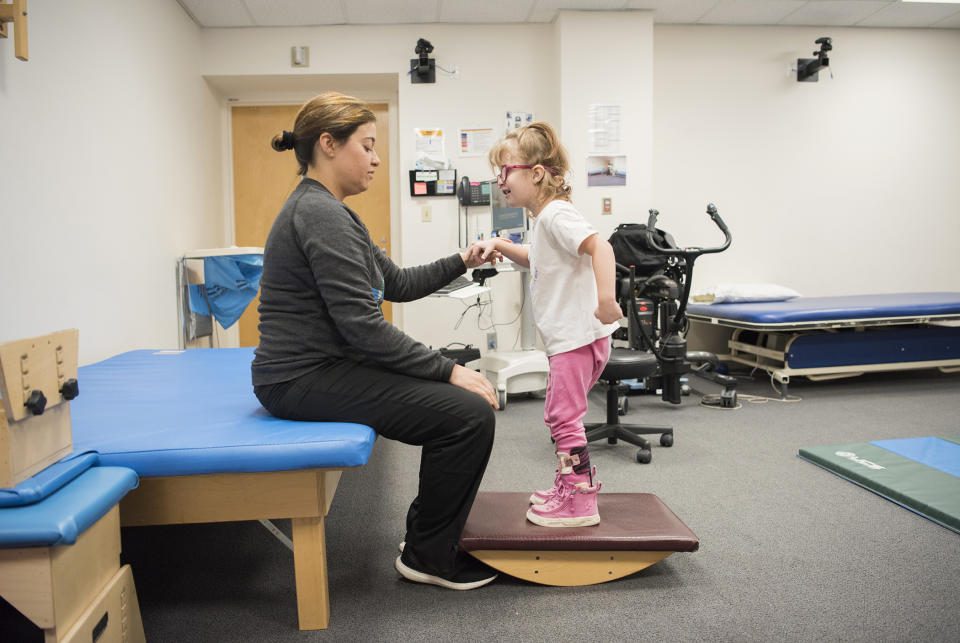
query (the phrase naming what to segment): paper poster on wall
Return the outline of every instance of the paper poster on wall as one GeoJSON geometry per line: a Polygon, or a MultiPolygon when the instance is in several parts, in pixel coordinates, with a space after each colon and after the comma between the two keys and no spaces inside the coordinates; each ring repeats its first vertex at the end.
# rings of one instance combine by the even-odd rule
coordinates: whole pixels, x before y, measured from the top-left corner
{"type": "Polygon", "coordinates": [[[486,156],[496,140],[493,128],[464,128],[459,129],[460,151],[460,156],[486,156]]]}
{"type": "Polygon", "coordinates": [[[445,169],[450,167],[450,162],[444,153],[444,133],[442,128],[433,128],[429,129],[419,128],[414,128],[415,148],[414,169],[445,169]]]}
{"type": "Polygon", "coordinates": [[[621,144],[621,109],[619,104],[591,104],[588,108],[588,135],[589,139],[588,150],[590,155],[618,155],[622,153],[621,144]]]}
{"type": "Polygon", "coordinates": [[[588,187],[603,186],[625,186],[627,177],[627,157],[622,155],[616,156],[602,156],[588,156],[586,160],[587,176],[587,183],[588,187]]]}
{"type": "Polygon", "coordinates": [[[453,194],[454,192],[456,179],[456,170],[440,170],[438,173],[438,179],[436,189],[436,194],[453,194]]]}
{"type": "Polygon", "coordinates": [[[510,111],[506,111],[506,123],[505,134],[515,129],[518,129],[533,122],[533,112],[510,111]]]}

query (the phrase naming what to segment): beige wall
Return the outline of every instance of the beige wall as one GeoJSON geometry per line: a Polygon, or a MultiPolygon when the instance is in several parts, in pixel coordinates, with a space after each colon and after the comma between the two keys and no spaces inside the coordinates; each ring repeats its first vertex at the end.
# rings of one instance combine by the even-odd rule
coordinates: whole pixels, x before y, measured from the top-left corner
{"type": "MultiPolygon", "coordinates": [[[[461,127],[492,127],[502,132],[506,109],[533,111],[537,117],[557,121],[557,89],[551,79],[553,46],[551,25],[399,25],[395,26],[252,29],[213,29],[203,32],[202,74],[222,80],[227,77],[255,74],[287,78],[273,94],[274,100],[293,95],[286,87],[295,86],[294,75],[326,74],[316,91],[356,87],[369,75],[392,74],[397,79],[385,96],[377,96],[377,88],[368,88],[361,97],[367,99],[384,98],[396,106],[396,120],[392,185],[394,205],[393,258],[404,265],[416,265],[451,253],[456,250],[458,205],[455,198],[414,198],[409,195],[408,172],[413,167],[414,149],[413,128],[443,127],[446,132],[446,152],[459,172],[475,180],[492,178],[485,158],[460,157],[456,130],[461,127]],[[419,37],[427,38],[434,46],[437,64],[447,69],[459,68],[459,79],[438,71],[436,84],[412,84],[406,74],[419,37]],[[302,71],[290,68],[290,46],[309,45],[311,67],[302,71]],[[423,204],[432,207],[432,222],[426,224],[420,219],[423,204]]],[[[395,307],[395,319],[411,335],[435,347],[456,341],[478,344],[486,333],[478,329],[474,315],[453,328],[464,308],[460,302],[446,298],[431,298],[395,307]]],[[[518,311],[520,286],[517,275],[505,275],[491,282],[495,291],[496,321],[511,321],[518,311]]],[[[470,230],[489,229],[489,215],[471,215],[470,230]]],[[[504,341],[513,341],[516,325],[504,329],[504,341]]],[[[258,93],[257,99],[270,100],[270,94],[258,93]]]]}
{"type": "MultiPolygon", "coordinates": [[[[394,171],[394,257],[406,265],[427,261],[455,249],[457,206],[454,199],[430,199],[433,222],[421,222],[421,200],[410,198],[405,177],[413,155],[412,128],[439,126],[448,130],[447,151],[460,171],[476,179],[491,176],[484,159],[458,157],[456,128],[501,125],[505,109],[528,110],[558,125],[572,159],[576,203],[605,237],[619,221],[644,221],[649,206],[661,209],[661,224],[686,245],[711,245],[719,236],[703,212],[706,202],[715,201],[736,236],[731,251],[699,262],[696,282],[767,281],[782,283],[808,294],[960,289],[959,218],[960,188],[960,86],[954,61],[960,60],[960,31],[652,25],[648,13],[563,12],[553,25],[445,25],[199,30],[174,2],[91,0],[31,6],[31,61],[25,64],[12,58],[12,41],[0,41],[0,324],[0,341],[77,325],[81,330],[81,361],[88,362],[131,348],[177,345],[173,262],[182,251],[229,241],[229,145],[224,136],[231,78],[253,95],[257,74],[266,80],[258,99],[270,100],[291,74],[335,76],[362,86],[365,75],[393,78],[386,90],[367,86],[365,98],[388,98],[396,133],[394,171]],[[629,169],[627,188],[585,188],[586,106],[594,102],[622,103],[629,169]],[[824,34],[834,37],[833,80],[825,73],[817,84],[797,84],[788,69],[824,34]],[[432,40],[439,65],[460,68],[459,80],[439,72],[436,85],[411,85],[405,73],[418,37],[432,40]],[[288,66],[290,45],[311,46],[311,68],[299,73],[288,66]],[[614,216],[600,217],[600,198],[613,197],[614,216]]],[[[454,341],[481,342],[472,314],[455,330],[461,303],[433,298],[404,306],[400,318],[408,333],[435,346],[454,341]]],[[[519,281],[515,274],[493,280],[497,322],[510,321],[519,309],[519,281]]],[[[512,345],[516,326],[501,328],[501,347],[512,345]]]]}
{"type": "Polygon", "coordinates": [[[177,347],[174,260],[183,250],[214,245],[222,236],[220,124],[217,103],[198,73],[199,30],[176,3],[147,0],[88,0],[63,3],[33,2],[30,6],[30,61],[22,63],[13,57],[13,39],[0,42],[0,341],[32,336],[62,328],[79,327],[81,363],[89,363],[132,348],[177,347]]]}
{"type": "Polygon", "coordinates": [[[960,290],[960,208],[960,30],[672,26],[654,28],[654,205],[662,211],[660,223],[686,245],[712,245],[720,236],[703,211],[707,201],[715,202],[735,237],[730,251],[698,262],[694,285],[706,286],[720,281],[781,283],[809,295],[960,290]],[[798,83],[790,68],[815,49],[814,40],[824,34],[833,37],[832,67],[835,78],[822,71],[818,83],[798,83]]]}
{"type": "MultiPolygon", "coordinates": [[[[459,172],[478,180],[492,177],[485,159],[459,156],[456,135],[458,127],[492,127],[502,133],[505,110],[529,111],[558,127],[570,154],[576,203],[606,237],[619,222],[632,220],[632,213],[646,205],[651,198],[652,20],[649,13],[564,12],[554,25],[406,25],[375,27],[334,27],[299,29],[214,29],[203,32],[203,73],[208,76],[327,74],[342,72],[345,87],[357,82],[356,75],[393,73],[398,75],[396,176],[398,224],[393,257],[407,266],[429,261],[456,249],[458,205],[455,199],[418,199],[410,197],[407,178],[414,154],[413,127],[445,127],[446,148],[459,172]],[[629,156],[630,172],[627,188],[605,189],[585,187],[587,107],[599,101],[623,104],[625,148],[629,156]],[[460,69],[459,80],[438,71],[435,85],[412,85],[407,76],[408,62],[418,37],[428,38],[434,46],[438,66],[460,69]],[[289,52],[292,45],[310,45],[311,68],[303,71],[290,69],[289,52]],[[614,201],[614,217],[600,217],[600,199],[610,195],[614,201]],[[421,222],[421,206],[429,204],[432,210],[432,223],[421,222]]],[[[487,330],[478,328],[475,310],[455,329],[464,304],[445,298],[430,298],[399,307],[398,321],[409,334],[435,347],[455,341],[482,344],[487,330]]],[[[515,319],[520,311],[520,276],[506,273],[489,282],[493,290],[493,320],[502,324],[515,319]]],[[[519,326],[515,323],[498,326],[501,348],[515,344],[519,326]]],[[[470,230],[489,231],[489,215],[471,215],[470,230]]]]}

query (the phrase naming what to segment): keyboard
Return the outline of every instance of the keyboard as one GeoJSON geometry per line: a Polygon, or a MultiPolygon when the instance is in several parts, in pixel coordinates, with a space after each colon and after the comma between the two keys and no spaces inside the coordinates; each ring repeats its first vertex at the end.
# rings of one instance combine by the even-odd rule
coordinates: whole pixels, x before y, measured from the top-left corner
{"type": "Polygon", "coordinates": [[[462,275],[455,278],[454,280],[437,290],[435,294],[448,294],[454,291],[470,286],[474,285],[474,281],[462,275]]]}

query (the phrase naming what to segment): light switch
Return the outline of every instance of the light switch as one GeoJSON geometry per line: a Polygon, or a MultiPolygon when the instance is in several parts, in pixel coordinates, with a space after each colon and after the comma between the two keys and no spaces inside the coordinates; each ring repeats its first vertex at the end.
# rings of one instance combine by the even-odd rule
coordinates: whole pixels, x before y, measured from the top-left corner
{"type": "Polygon", "coordinates": [[[309,46],[293,46],[291,49],[291,67],[309,67],[309,46]]]}
{"type": "Polygon", "coordinates": [[[432,222],[432,211],[431,206],[427,205],[423,205],[421,208],[421,218],[422,222],[427,223],[432,222]]]}
{"type": "Polygon", "coordinates": [[[608,215],[612,214],[612,198],[602,198],[602,215],[608,215]]]}

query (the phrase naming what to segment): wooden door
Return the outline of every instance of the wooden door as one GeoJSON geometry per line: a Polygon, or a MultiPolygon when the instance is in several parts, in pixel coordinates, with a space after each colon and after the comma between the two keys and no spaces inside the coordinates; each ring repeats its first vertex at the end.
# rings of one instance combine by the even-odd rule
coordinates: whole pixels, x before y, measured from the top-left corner
{"type": "MultiPolygon", "coordinates": [[[[300,181],[293,152],[276,153],[270,145],[273,136],[285,129],[291,129],[300,105],[283,106],[238,106],[232,108],[232,121],[235,241],[238,246],[264,246],[274,219],[287,198],[300,181]]],[[[369,105],[377,118],[377,150],[382,162],[368,192],[347,199],[348,205],[360,215],[378,246],[390,249],[389,138],[388,105],[369,105]]],[[[259,341],[257,307],[260,301],[257,297],[246,310],[239,322],[240,346],[256,346],[259,341]]],[[[383,313],[388,322],[392,319],[390,305],[384,302],[383,313]]]]}

